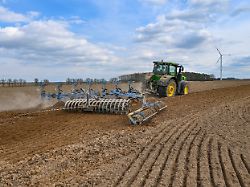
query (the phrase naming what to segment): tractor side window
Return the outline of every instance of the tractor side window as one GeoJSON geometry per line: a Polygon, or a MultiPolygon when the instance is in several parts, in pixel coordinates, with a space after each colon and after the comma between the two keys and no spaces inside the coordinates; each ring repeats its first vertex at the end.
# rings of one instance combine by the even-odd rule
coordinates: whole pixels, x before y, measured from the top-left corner
{"type": "Polygon", "coordinates": [[[176,74],[176,67],[171,65],[169,67],[169,74],[173,76],[177,75],[176,74]]]}

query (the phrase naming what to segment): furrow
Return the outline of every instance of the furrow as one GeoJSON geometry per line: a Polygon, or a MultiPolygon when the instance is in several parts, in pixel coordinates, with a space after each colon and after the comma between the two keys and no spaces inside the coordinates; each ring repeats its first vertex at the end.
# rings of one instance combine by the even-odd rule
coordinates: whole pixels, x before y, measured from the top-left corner
{"type": "Polygon", "coordinates": [[[199,152],[198,155],[199,155],[198,158],[199,158],[197,162],[198,162],[197,181],[197,186],[212,186],[210,173],[209,166],[209,160],[207,152],[208,152],[208,146],[210,138],[211,137],[204,137],[203,142],[202,140],[201,146],[198,151],[199,152]]]}
{"type": "Polygon", "coordinates": [[[195,125],[188,129],[184,129],[174,141],[171,146],[168,150],[168,156],[167,156],[162,169],[159,176],[158,177],[158,184],[156,185],[163,186],[167,186],[167,185],[172,183],[171,179],[173,179],[172,176],[173,175],[172,171],[174,171],[177,163],[176,162],[176,158],[181,150],[186,140],[197,126],[198,126],[198,123],[195,124],[195,125]]]}
{"type": "Polygon", "coordinates": [[[210,171],[213,177],[212,178],[214,187],[215,186],[225,186],[225,182],[223,178],[223,175],[222,170],[220,164],[219,156],[218,147],[217,141],[215,139],[211,139],[211,141],[209,145],[210,155],[210,171]]]}
{"type": "Polygon", "coordinates": [[[228,147],[228,153],[233,167],[237,177],[241,186],[243,187],[250,186],[250,177],[249,173],[247,176],[247,171],[242,170],[243,168],[245,168],[240,165],[238,164],[241,163],[236,161],[235,156],[235,154],[234,156],[232,152],[228,147]],[[235,163],[239,163],[237,164],[235,163]],[[244,181],[245,179],[245,183],[244,181]]]}
{"type": "Polygon", "coordinates": [[[212,155],[211,157],[212,147],[212,140],[214,139],[210,138],[208,144],[207,153],[208,157],[209,171],[211,181],[212,185],[213,186],[215,187],[216,186],[214,178],[214,174],[213,169],[214,169],[212,165],[212,157],[211,159],[212,155]]]}
{"type": "Polygon", "coordinates": [[[149,157],[145,162],[143,166],[138,174],[137,178],[133,182],[133,186],[144,186],[147,178],[148,178],[148,176],[152,170],[153,165],[154,165],[157,160],[157,159],[161,153],[165,144],[168,143],[169,139],[175,134],[177,133],[178,129],[177,127],[172,133],[164,142],[159,142],[161,143],[157,144],[153,152],[151,152],[149,157]]]}
{"type": "Polygon", "coordinates": [[[250,169],[249,165],[248,165],[246,160],[244,156],[243,155],[243,154],[240,155],[242,162],[250,175],[250,169]]]}
{"type": "MultiPolygon", "coordinates": [[[[140,152],[138,158],[132,161],[134,162],[130,165],[130,166],[124,173],[124,174],[115,185],[124,186],[130,186],[136,179],[138,174],[139,174],[142,169],[141,169],[144,165],[144,164],[148,159],[152,151],[153,152],[155,149],[156,145],[160,144],[164,138],[166,138],[168,133],[170,134],[174,134],[178,131],[180,127],[179,126],[181,125],[178,125],[168,131],[165,128],[164,130],[166,131],[161,131],[160,135],[157,138],[157,140],[152,141],[150,145],[147,146],[144,150],[140,152]]],[[[166,127],[167,129],[167,127],[171,128],[168,124],[166,127]]],[[[169,135],[171,136],[173,135],[169,135]]]]}
{"type": "MultiPolygon", "coordinates": [[[[204,133],[198,145],[197,146],[197,151],[192,154],[193,155],[197,154],[196,155],[196,160],[194,158],[195,158],[194,156],[190,158],[193,158],[193,162],[194,164],[195,162],[197,163],[191,166],[194,166],[190,168],[192,168],[196,169],[196,181],[196,186],[201,186],[201,163],[200,165],[201,159],[201,150],[202,144],[205,138],[206,134],[207,133],[204,133]],[[196,166],[196,168],[195,167],[196,166]]],[[[190,175],[187,179],[187,183],[186,183],[187,185],[185,186],[195,186],[194,182],[195,180],[192,180],[192,178],[190,175]]],[[[192,173],[191,171],[190,173],[192,173]]],[[[195,173],[194,171],[193,173],[195,173]]],[[[195,149],[194,150],[195,152],[195,149]]]]}
{"type": "MultiPolygon", "coordinates": [[[[138,174],[140,170],[140,169],[149,156],[150,152],[153,150],[154,146],[160,142],[165,136],[168,133],[172,131],[172,129],[168,129],[172,127],[168,124],[166,124],[166,126],[154,136],[150,142],[144,147],[141,150],[131,162],[126,169],[118,179],[114,186],[129,186],[134,180],[138,174]]],[[[175,126],[173,129],[178,128],[175,126]]]]}
{"type": "Polygon", "coordinates": [[[187,176],[188,171],[189,167],[190,151],[194,141],[201,131],[201,128],[197,130],[197,132],[194,131],[194,134],[192,134],[184,141],[184,145],[183,143],[182,146],[179,150],[177,155],[175,164],[172,177],[171,178],[171,182],[169,186],[183,186],[185,182],[185,176],[187,176]]]}
{"type": "Polygon", "coordinates": [[[240,185],[240,184],[237,177],[233,167],[230,160],[227,147],[223,144],[219,142],[218,141],[218,146],[219,158],[221,167],[225,182],[226,186],[231,187],[241,186],[240,185]]]}
{"type": "Polygon", "coordinates": [[[185,161],[185,166],[183,183],[182,185],[183,187],[188,186],[193,186],[197,185],[196,179],[197,181],[197,163],[198,151],[198,146],[204,137],[205,133],[203,133],[205,132],[197,134],[197,135],[193,140],[190,145],[188,149],[187,155],[185,161]]]}
{"type": "Polygon", "coordinates": [[[170,138],[168,143],[164,145],[163,149],[162,149],[161,153],[157,159],[152,167],[152,168],[146,179],[144,187],[145,186],[156,186],[158,185],[160,180],[163,173],[164,168],[169,158],[171,151],[176,143],[177,143],[181,136],[182,135],[188,131],[188,129],[193,129],[198,125],[191,125],[188,123],[186,123],[186,125],[181,127],[183,128],[181,131],[181,129],[170,138]]]}
{"type": "Polygon", "coordinates": [[[245,166],[242,162],[240,156],[240,155],[233,151],[231,151],[232,157],[233,161],[234,159],[235,167],[237,168],[238,172],[242,179],[242,181],[245,185],[246,186],[250,186],[250,175],[247,170],[245,166]]]}
{"type": "Polygon", "coordinates": [[[143,147],[140,150],[136,155],[131,161],[124,171],[122,173],[118,178],[114,184],[112,185],[114,186],[118,186],[120,184],[124,177],[126,173],[130,170],[132,166],[139,158],[139,157],[144,150],[160,135],[156,133],[152,139],[143,147]]]}

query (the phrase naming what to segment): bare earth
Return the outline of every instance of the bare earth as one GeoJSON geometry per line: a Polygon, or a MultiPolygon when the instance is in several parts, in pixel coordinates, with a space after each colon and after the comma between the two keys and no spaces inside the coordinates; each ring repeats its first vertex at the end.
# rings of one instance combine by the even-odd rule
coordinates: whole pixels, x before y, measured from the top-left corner
{"type": "Polygon", "coordinates": [[[70,186],[74,185],[85,186],[233,186],[250,186],[250,81],[216,81],[212,82],[199,82],[191,83],[192,94],[184,96],[178,96],[171,98],[160,98],[169,106],[149,122],[141,126],[130,126],[126,116],[83,113],[68,113],[61,111],[50,112],[33,110],[25,111],[0,112],[0,186],[70,186]]]}

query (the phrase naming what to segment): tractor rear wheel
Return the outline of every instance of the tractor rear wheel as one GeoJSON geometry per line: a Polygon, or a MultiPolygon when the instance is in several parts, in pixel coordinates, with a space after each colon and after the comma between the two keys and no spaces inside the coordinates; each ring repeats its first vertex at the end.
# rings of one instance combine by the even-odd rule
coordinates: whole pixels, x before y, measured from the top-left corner
{"type": "Polygon", "coordinates": [[[181,86],[180,95],[185,95],[189,94],[189,89],[190,91],[189,86],[187,82],[184,82],[181,86]]]}
{"type": "Polygon", "coordinates": [[[159,86],[158,88],[158,92],[160,97],[171,97],[175,95],[176,93],[176,82],[174,80],[170,80],[167,85],[168,86],[159,86]]]}

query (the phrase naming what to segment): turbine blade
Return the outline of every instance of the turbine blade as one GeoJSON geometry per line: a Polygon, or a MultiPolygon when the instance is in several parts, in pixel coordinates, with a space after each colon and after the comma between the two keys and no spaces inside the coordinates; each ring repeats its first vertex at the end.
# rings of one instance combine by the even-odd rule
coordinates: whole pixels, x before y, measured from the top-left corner
{"type": "Polygon", "coordinates": [[[222,55],[219,49],[217,48],[216,48],[219,54],[222,55]]]}
{"type": "Polygon", "coordinates": [[[216,63],[216,65],[219,61],[221,57],[219,57],[216,63]]]}

